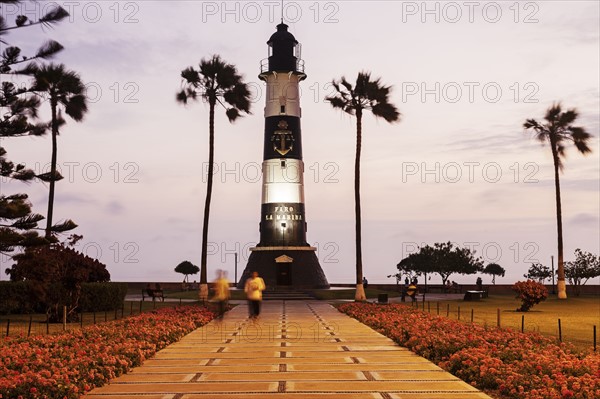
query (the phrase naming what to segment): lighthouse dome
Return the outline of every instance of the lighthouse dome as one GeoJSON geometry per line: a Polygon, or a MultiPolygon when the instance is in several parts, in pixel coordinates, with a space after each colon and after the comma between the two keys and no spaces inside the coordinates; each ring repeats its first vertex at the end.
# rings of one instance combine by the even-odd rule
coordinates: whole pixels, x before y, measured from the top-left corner
{"type": "Polygon", "coordinates": [[[277,30],[270,38],[267,43],[272,46],[276,44],[283,44],[287,42],[292,44],[292,46],[298,43],[293,34],[288,31],[288,25],[284,23],[280,23],[282,24],[277,25],[277,30]]]}
{"type": "Polygon", "coordinates": [[[282,22],[277,27],[277,31],[271,35],[267,43],[269,47],[269,56],[266,64],[261,63],[261,73],[268,72],[295,72],[304,74],[304,67],[300,55],[300,44],[295,38],[293,34],[288,31],[288,25],[282,22]]]}

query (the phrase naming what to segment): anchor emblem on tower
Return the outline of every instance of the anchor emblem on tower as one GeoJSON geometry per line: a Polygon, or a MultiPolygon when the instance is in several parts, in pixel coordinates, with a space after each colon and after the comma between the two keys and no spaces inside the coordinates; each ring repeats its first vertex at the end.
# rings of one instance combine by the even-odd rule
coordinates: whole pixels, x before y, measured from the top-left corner
{"type": "Polygon", "coordinates": [[[285,156],[289,152],[293,150],[293,146],[294,138],[291,131],[288,128],[288,123],[284,120],[280,120],[277,125],[278,129],[274,131],[271,140],[273,143],[273,147],[274,151],[278,152],[281,156],[285,156]]]}

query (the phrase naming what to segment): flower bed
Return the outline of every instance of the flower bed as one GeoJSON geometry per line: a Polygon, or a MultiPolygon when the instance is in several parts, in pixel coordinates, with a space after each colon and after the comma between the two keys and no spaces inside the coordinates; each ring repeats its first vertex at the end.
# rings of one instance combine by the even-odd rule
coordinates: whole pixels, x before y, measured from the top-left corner
{"type": "Polygon", "coordinates": [[[139,365],[146,359],[154,355],[157,351],[178,340],[198,327],[207,323],[214,317],[213,313],[205,308],[194,306],[186,306],[174,308],[165,308],[112,322],[100,324],[69,332],[52,335],[0,339],[0,398],[20,399],[31,398],[61,398],[74,399],[95,387],[104,385],[108,380],[127,372],[131,368],[139,365]]]}
{"type": "Polygon", "coordinates": [[[427,313],[402,305],[381,305],[365,303],[347,303],[339,306],[339,310],[366,324],[416,353],[435,362],[441,367],[474,386],[492,395],[503,398],[534,399],[574,398],[581,399],[600,398],[600,354],[594,353],[583,354],[576,353],[569,344],[559,344],[554,340],[535,333],[522,333],[508,329],[492,328],[463,323],[427,313]]]}

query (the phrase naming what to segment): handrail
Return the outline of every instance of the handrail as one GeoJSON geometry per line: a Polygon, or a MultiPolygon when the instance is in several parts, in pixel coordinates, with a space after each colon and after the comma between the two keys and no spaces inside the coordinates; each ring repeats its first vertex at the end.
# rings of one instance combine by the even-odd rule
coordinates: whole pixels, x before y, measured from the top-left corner
{"type": "MultiPolygon", "coordinates": [[[[261,73],[264,73],[269,72],[269,58],[264,58],[266,59],[262,59],[260,63],[260,67],[261,73]]],[[[297,57],[296,61],[295,72],[304,73],[305,64],[303,59],[298,59],[297,57]]]]}

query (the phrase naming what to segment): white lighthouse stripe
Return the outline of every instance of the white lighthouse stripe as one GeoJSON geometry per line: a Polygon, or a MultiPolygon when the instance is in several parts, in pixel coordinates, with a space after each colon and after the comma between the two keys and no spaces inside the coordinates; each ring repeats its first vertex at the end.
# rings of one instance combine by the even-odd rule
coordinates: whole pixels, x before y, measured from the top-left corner
{"type": "Polygon", "coordinates": [[[304,165],[303,161],[295,159],[271,159],[263,161],[263,181],[262,204],[279,202],[298,203],[304,203],[303,177],[304,169],[304,165]]]}
{"type": "Polygon", "coordinates": [[[302,160],[287,158],[279,158],[275,159],[270,159],[263,161],[262,165],[263,181],[264,184],[279,183],[290,183],[303,184],[304,164],[302,160]]]}
{"type": "Polygon", "coordinates": [[[266,96],[265,117],[280,115],[285,115],[301,117],[300,99],[299,92],[299,76],[292,73],[272,73],[264,75],[267,83],[266,96]]]}
{"type": "Polygon", "coordinates": [[[304,203],[304,198],[303,187],[301,184],[287,183],[278,183],[276,184],[263,184],[262,204],[275,203],[304,203]]]}

